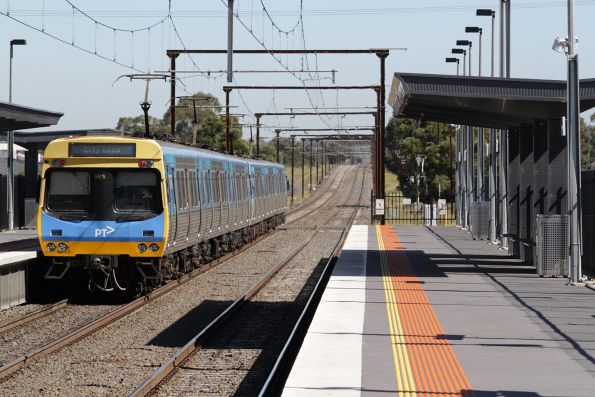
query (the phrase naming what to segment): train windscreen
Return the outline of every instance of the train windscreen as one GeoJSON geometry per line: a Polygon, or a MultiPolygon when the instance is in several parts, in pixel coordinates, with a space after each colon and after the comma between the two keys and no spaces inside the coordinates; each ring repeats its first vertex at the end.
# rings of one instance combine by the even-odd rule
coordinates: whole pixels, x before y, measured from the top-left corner
{"type": "Polygon", "coordinates": [[[92,170],[70,169],[51,169],[47,176],[46,201],[45,209],[49,212],[80,214],[82,219],[128,221],[134,221],[146,219],[159,214],[163,211],[161,196],[160,179],[157,170],[149,169],[108,169],[92,170]]]}

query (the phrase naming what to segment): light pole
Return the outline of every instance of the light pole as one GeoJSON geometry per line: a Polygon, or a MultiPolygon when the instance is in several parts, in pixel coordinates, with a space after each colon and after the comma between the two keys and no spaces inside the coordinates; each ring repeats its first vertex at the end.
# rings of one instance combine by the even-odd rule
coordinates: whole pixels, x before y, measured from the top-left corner
{"type": "Polygon", "coordinates": [[[579,109],[578,55],[576,51],[576,38],[574,32],[574,0],[568,0],[568,37],[564,39],[556,38],[552,49],[558,52],[565,52],[568,60],[567,87],[567,118],[568,122],[567,145],[568,180],[568,194],[567,204],[569,219],[570,243],[569,262],[570,282],[579,284],[582,280],[581,257],[581,246],[582,234],[580,198],[581,194],[581,168],[579,109]]]}
{"type": "MultiPolygon", "coordinates": [[[[14,231],[14,165],[13,161],[14,141],[14,131],[7,131],[7,192],[8,214],[8,231],[14,231]]],[[[9,81],[9,103],[12,103],[12,73],[13,51],[13,46],[18,45],[27,45],[26,40],[22,39],[14,39],[10,41],[9,81]]]]}
{"type": "Polygon", "coordinates": [[[457,69],[457,76],[459,76],[459,62],[460,62],[459,58],[453,57],[449,57],[451,58],[446,58],[445,61],[447,63],[456,63],[457,69]]]}
{"type": "MultiPolygon", "coordinates": [[[[489,146],[490,153],[489,174],[489,184],[488,188],[490,207],[489,230],[488,238],[491,243],[496,243],[496,171],[497,167],[496,158],[496,129],[490,129],[489,146]]],[[[495,11],[490,9],[476,9],[476,16],[491,16],[491,77],[494,77],[495,67],[495,34],[494,30],[495,20],[495,11]]]]}
{"type": "Polygon", "coordinates": [[[276,163],[279,163],[279,151],[280,135],[281,131],[280,129],[276,129],[275,131],[276,137],[276,163]]]}
{"type": "Polygon", "coordinates": [[[465,76],[467,75],[466,70],[466,59],[467,51],[464,49],[456,48],[452,48],[451,53],[454,54],[463,54],[464,59],[463,66],[463,76],[465,76]]]}
{"type": "MultiPolygon", "coordinates": [[[[507,185],[508,169],[508,130],[504,129],[500,131],[500,164],[499,171],[500,203],[501,207],[500,216],[500,234],[501,248],[508,251],[508,189],[507,185]]],[[[509,47],[510,45],[510,28],[510,14],[509,10],[510,0],[500,0],[500,65],[499,76],[502,78],[510,78],[510,64],[508,60],[510,55],[509,47]]]]}
{"type": "Polygon", "coordinates": [[[482,75],[481,70],[482,72],[482,39],[483,29],[479,27],[466,27],[465,30],[466,33],[479,33],[479,71],[478,76],[482,75]]]}
{"type": "Polygon", "coordinates": [[[426,156],[422,154],[419,154],[415,156],[418,167],[417,188],[417,200],[416,209],[419,210],[420,189],[419,186],[420,178],[422,177],[423,173],[424,164],[426,156]],[[421,172],[418,171],[421,169],[421,172]]]}
{"type": "Polygon", "coordinates": [[[491,77],[494,77],[495,69],[495,28],[494,30],[495,22],[495,16],[496,14],[494,10],[488,9],[476,9],[476,16],[491,16],[491,77]]]}
{"type": "MultiPolygon", "coordinates": [[[[480,127],[478,130],[478,149],[477,186],[477,191],[478,201],[483,201],[485,196],[483,183],[484,173],[484,130],[480,127]]],[[[466,27],[465,30],[466,33],[479,33],[479,68],[478,77],[482,75],[481,71],[482,69],[482,39],[483,29],[479,27],[474,26],[472,27],[466,27]]]]}
{"type": "Polygon", "coordinates": [[[469,56],[469,71],[468,75],[471,76],[472,74],[472,42],[469,40],[457,40],[456,43],[456,45],[461,46],[468,46],[469,56]]]}

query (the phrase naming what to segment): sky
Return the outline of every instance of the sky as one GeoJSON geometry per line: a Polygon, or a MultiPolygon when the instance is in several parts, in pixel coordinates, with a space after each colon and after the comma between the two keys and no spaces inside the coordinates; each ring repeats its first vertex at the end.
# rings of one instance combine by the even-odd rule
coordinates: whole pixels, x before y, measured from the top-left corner
{"type": "MultiPolygon", "coordinates": [[[[0,43],[5,42],[6,56],[0,63],[0,101],[8,101],[9,43],[11,39],[27,39],[27,45],[15,47],[13,63],[13,103],[65,113],[55,130],[106,128],[115,128],[119,117],[140,115],[146,85],[143,81],[117,77],[131,73],[167,71],[169,63],[165,49],[227,49],[226,0],[102,0],[0,0],[0,43]]],[[[386,67],[388,86],[395,72],[456,74],[456,65],[444,63],[458,39],[473,40],[472,75],[478,74],[478,34],[464,33],[465,26],[483,27],[483,76],[490,73],[491,19],[474,15],[476,7],[496,9],[496,69],[498,52],[499,0],[376,0],[364,3],[353,0],[303,0],[302,24],[300,22],[300,0],[234,0],[241,24],[237,17],[234,22],[234,48],[239,49],[286,48],[331,49],[392,48],[386,67]],[[282,30],[294,31],[282,34],[272,25],[271,20],[282,30]],[[270,17],[263,13],[263,3],[270,17]]],[[[512,0],[511,49],[511,74],[512,78],[566,79],[566,57],[551,50],[554,38],[567,36],[567,1],[549,1],[512,0]]],[[[336,85],[367,85],[379,83],[379,61],[374,55],[321,55],[305,59],[299,56],[274,58],[267,54],[234,57],[234,70],[308,70],[312,73],[237,73],[235,85],[303,85],[303,79],[315,78],[305,84],[331,85],[329,70],[336,70],[336,85]]],[[[241,123],[252,124],[254,112],[283,112],[291,108],[376,106],[373,91],[302,91],[234,91],[231,95],[232,113],[242,114],[241,123]]],[[[178,96],[200,91],[212,93],[224,102],[225,75],[215,72],[226,68],[226,56],[197,55],[179,57],[177,69],[188,71],[178,83],[178,96]],[[213,71],[209,76],[198,71],[213,71]]],[[[595,0],[576,0],[575,10],[581,78],[595,78],[595,25],[592,21],[595,10],[595,0]]],[[[370,126],[374,120],[369,116],[323,117],[272,117],[263,119],[264,135],[273,136],[273,127],[318,128],[342,126],[370,126]]],[[[155,79],[150,86],[151,116],[162,117],[168,106],[170,83],[155,79]]]]}

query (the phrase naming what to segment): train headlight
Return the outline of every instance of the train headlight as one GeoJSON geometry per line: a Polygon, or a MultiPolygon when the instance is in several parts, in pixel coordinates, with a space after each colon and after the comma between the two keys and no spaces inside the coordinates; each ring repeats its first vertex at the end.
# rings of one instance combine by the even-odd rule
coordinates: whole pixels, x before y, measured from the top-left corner
{"type": "Polygon", "coordinates": [[[63,253],[68,249],[68,246],[64,243],[59,243],[57,247],[58,248],[58,252],[63,253]]]}
{"type": "Polygon", "coordinates": [[[57,246],[53,243],[49,243],[47,244],[46,245],[46,249],[50,252],[51,252],[55,251],[56,247],[57,246]]]}
{"type": "Polygon", "coordinates": [[[151,251],[155,253],[156,252],[159,250],[159,246],[158,245],[153,243],[153,244],[149,245],[151,246],[149,247],[151,251]]]}
{"type": "Polygon", "coordinates": [[[138,249],[140,253],[142,253],[146,252],[147,248],[147,245],[143,243],[141,243],[138,245],[138,249]]]}

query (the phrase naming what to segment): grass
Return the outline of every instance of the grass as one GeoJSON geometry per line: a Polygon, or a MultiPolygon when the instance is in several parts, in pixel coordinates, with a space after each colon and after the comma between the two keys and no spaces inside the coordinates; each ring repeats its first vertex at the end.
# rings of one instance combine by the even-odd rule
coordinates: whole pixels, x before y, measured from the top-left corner
{"type": "Polygon", "coordinates": [[[399,183],[397,174],[393,173],[394,172],[387,170],[389,169],[385,169],[385,191],[388,192],[399,192],[399,183]]]}
{"type": "MultiPolygon", "coordinates": [[[[294,167],[294,178],[295,182],[294,187],[294,203],[299,203],[302,199],[302,170],[301,166],[299,167],[294,167]]],[[[304,169],[304,181],[305,185],[304,194],[304,199],[307,199],[310,195],[310,172],[309,167],[306,163],[306,167],[304,169]]],[[[312,184],[316,187],[316,170],[315,165],[312,169],[312,184]]],[[[286,166],[286,173],[289,180],[291,183],[291,166],[286,166]]],[[[322,178],[322,168],[323,167],[319,166],[319,177],[322,178]]]]}

